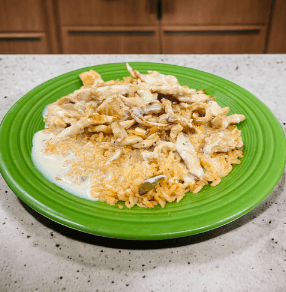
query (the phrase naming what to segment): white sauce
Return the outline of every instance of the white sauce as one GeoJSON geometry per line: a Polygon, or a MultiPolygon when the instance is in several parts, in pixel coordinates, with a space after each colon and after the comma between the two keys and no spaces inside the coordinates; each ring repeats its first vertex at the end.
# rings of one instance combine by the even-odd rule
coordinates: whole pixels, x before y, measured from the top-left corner
{"type": "Polygon", "coordinates": [[[148,182],[149,183],[153,184],[158,180],[162,179],[166,179],[168,178],[164,175],[159,175],[155,176],[145,180],[144,183],[148,182]]]}
{"type": "Polygon", "coordinates": [[[35,166],[42,174],[46,179],[70,193],[76,196],[83,198],[92,200],[96,200],[90,194],[90,185],[91,187],[90,179],[88,178],[79,184],[73,182],[70,178],[65,176],[65,174],[69,169],[69,167],[65,166],[65,162],[73,158],[73,156],[69,155],[65,157],[58,155],[48,155],[44,153],[45,143],[50,139],[54,137],[54,135],[50,133],[46,133],[39,131],[34,135],[33,139],[32,156],[32,160],[35,166]],[[60,178],[62,180],[55,180],[56,177],[60,178]]]}

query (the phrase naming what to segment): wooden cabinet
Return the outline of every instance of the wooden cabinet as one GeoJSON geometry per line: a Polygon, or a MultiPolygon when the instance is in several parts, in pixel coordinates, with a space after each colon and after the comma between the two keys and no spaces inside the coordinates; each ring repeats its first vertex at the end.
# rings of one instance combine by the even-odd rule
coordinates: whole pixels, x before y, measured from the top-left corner
{"type": "Polygon", "coordinates": [[[45,3],[40,0],[27,0],[23,1],[19,0],[0,0],[0,54],[42,54],[49,53],[49,43],[47,31],[47,25],[46,18],[44,13],[45,9],[45,3]]]}
{"type": "Polygon", "coordinates": [[[259,53],[263,53],[267,28],[258,26],[231,26],[233,27],[225,26],[215,26],[210,29],[209,27],[199,27],[187,26],[185,27],[162,27],[162,53],[165,54],[243,54],[247,53],[252,54],[259,53]]]}
{"type": "Polygon", "coordinates": [[[270,11],[270,1],[252,0],[218,0],[214,1],[204,0],[163,0],[161,36],[162,42],[162,54],[230,54],[263,53],[265,44],[267,27],[270,11]]]}
{"type": "Polygon", "coordinates": [[[43,8],[41,0],[27,0],[23,1],[17,0],[0,0],[0,25],[1,31],[12,32],[20,32],[27,31],[25,32],[41,31],[45,31],[45,24],[43,14],[43,8]]]}
{"type": "Polygon", "coordinates": [[[264,52],[267,29],[270,13],[271,1],[262,0],[163,0],[159,1],[149,0],[92,0],[88,1],[82,0],[58,0],[63,53],[92,53],[155,54],[159,53],[168,54],[209,54],[214,53],[219,54],[260,53],[264,52]],[[161,17],[158,17],[158,9],[160,9],[161,17]]]}
{"type": "Polygon", "coordinates": [[[45,33],[0,33],[0,53],[3,54],[44,54],[49,53],[47,41],[45,33]]]}
{"type": "Polygon", "coordinates": [[[140,26],[145,25],[149,26],[154,25],[158,25],[156,6],[156,1],[152,0],[87,0],[58,0],[58,7],[60,14],[60,20],[61,26],[84,26],[82,27],[91,26],[127,26],[132,25],[140,26]]]}
{"type": "Polygon", "coordinates": [[[228,26],[236,25],[267,24],[269,20],[270,8],[271,1],[263,0],[163,0],[162,5],[162,25],[196,25],[200,26],[205,25],[230,25],[228,26]]]}
{"type": "Polygon", "coordinates": [[[63,53],[106,54],[160,54],[159,35],[159,22],[157,18],[156,1],[150,0],[96,0],[91,1],[79,0],[59,0],[60,21],[63,53]]]}
{"type": "Polygon", "coordinates": [[[270,27],[268,43],[267,53],[274,54],[278,53],[282,54],[286,54],[286,1],[284,0],[275,0],[274,4],[273,11],[270,23],[270,27]]]}
{"type": "Polygon", "coordinates": [[[64,53],[73,54],[81,54],[79,53],[87,54],[91,53],[100,54],[160,54],[159,37],[159,31],[157,27],[82,27],[75,28],[71,27],[65,27],[62,29],[63,51],[64,53]]]}
{"type": "Polygon", "coordinates": [[[286,53],[286,22],[285,18],[286,0],[135,0],[11,0],[0,0],[0,53],[56,53],[81,54],[208,54],[281,53],[286,53]]]}

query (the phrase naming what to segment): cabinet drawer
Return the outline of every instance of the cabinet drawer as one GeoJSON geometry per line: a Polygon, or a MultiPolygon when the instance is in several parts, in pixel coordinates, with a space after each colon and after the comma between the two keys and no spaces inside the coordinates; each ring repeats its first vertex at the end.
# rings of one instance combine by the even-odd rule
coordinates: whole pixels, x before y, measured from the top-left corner
{"type": "Polygon", "coordinates": [[[96,26],[100,25],[104,26],[115,25],[119,25],[123,26],[128,25],[153,25],[158,24],[156,8],[156,1],[152,0],[88,0],[62,0],[58,1],[61,23],[62,26],[96,26]]]}
{"type": "Polygon", "coordinates": [[[44,19],[45,20],[43,8],[43,2],[40,0],[24,0],[26,1],[20,0],[0,0],[0,30],[8,32],[17,31],[17,32],[24,31],[44,31],[45,27],[44,19]]]}
{"type": "Polygon", "coordinates": [[[0,54],[44,54],[49,53],[49,51],[46,36],[44,33],[0,33],[0,54]]]}
{"type": "Polygon", "coordinates": [[[222,26],[214,27],[195,27],[162,27],[162,53],[165,54],[247,54],[263,53],[265,44],[266,34],[266,26],[236,27],[226,27],[222,26]]]}
{"type": "Polygon", "coordinates": [[[162,0],[162,24],[165,25],[226,25],[251,24],[266,24],[269,20],[271,1],[259,0],[190,0],[162,0]]]}
{"type": "Polygon", "coordinates": [[[71,28],[62,28],[63,48],[63,53],[70,54],[156,54],[160,53],[159,48],[159,32],[157,27],[132,27],[132,29],[127,27],[105,28],[101,27],[71,28]]]}

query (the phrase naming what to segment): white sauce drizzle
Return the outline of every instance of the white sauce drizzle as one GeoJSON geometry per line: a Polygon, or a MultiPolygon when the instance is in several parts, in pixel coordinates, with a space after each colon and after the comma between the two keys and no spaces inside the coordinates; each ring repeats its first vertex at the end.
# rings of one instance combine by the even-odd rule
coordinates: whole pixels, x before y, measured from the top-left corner
{"type": "Polygon", "coordinates": [[[92,200],[96,200],[91,196],[90,191],[91,184],[89,178],[83,181],[79,184],[73,182],[69,177],[65,176],[66,172],[71,168],[65,165],[67,160],[73,159],[73,155],[69,155],[65,157],[58,155],[49,155],[44,153],[46,142],[55,136],[51,133],[47,133],[40,131],[34,134],[33,140],[32,155],[32,160],[35,166],[47,180],[51,182],[60,187],[66,191],[76,196],[83,198],[92,200]],[[57,176],[60,180],[56,180],[57,176]]]}

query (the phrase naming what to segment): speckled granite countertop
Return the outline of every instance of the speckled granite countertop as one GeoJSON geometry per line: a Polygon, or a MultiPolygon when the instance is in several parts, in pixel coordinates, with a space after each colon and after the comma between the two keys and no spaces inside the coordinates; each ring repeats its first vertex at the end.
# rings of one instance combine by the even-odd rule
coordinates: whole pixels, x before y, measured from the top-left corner
{"type": "MultiPolygon", "coordinates": [[[[0,176],[0,291],[150,291],[286,291],[286,197],[284,172],[281,180],[266,200],[248,214],[227,225],[205,233],[180,239],[148,242],[127,241],[101,238],[69,229],[42,216],[19,200],[0,176]]],[[[286,130],[286,55],[144,55],[37,55],[0,55],[0,121],[14,103],[27,92],[44,81],[63,73],[82,67],[113,62],[140,61],[160,62],[191,67],[218,75],[234,82],[250,91],[269,107],[286,130]]]]}

